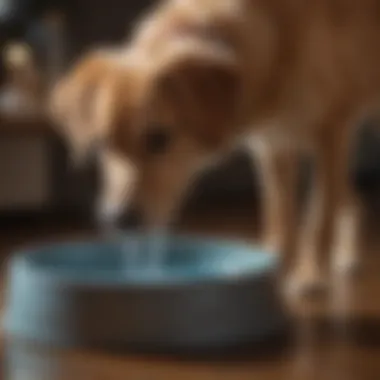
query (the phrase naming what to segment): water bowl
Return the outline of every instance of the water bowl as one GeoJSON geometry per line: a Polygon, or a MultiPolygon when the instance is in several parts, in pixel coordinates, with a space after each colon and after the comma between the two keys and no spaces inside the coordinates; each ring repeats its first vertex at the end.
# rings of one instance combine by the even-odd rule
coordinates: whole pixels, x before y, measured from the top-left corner
{"type": "Polygon", "coordinates": [[[166,252],[156,264],[150,267],[133,257],[136,253],[136,245],[142,247],[146,237],[129,234],[122,241],[91,241],[56,244],[18,253],[10,261],[8,284],[6,297],[5,330],[8,337],[67,347],[99,346],[104,347],[123,347],[142,350],[163,350],[220,348],[261,341],[281,332],[286,324],[285,314],[275,285],[274,276],[277,266],[277,257],[258,248],[238,242],[185,236],[170,237],[166,252]]]}

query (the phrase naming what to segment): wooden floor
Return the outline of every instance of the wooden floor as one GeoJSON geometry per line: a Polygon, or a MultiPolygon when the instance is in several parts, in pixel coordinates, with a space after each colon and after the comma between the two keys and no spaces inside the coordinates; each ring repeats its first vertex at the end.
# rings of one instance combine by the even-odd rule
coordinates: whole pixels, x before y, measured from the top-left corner
{"type": "MultiPolygon", "coordinates": [[[[331,380],[380,380],[380,250],[374,238],[363,253],[365,264],[362,276],[354,281],[338,281],[330,295],[322,299],[289,305],[289,309],[293,316],[294,328],[287,339],[273,342],[261,350],[256,348],[232,355],[209,358],[179,358],[95,352],[88,351],[64,352],[18,343],[3,343],[2,356],[4,379],[9,380],[126,380],[185,380],[189,379],[200,380],[254,379],[261,380],[312,380],[316,379],[331,380]]],[[[230,215],[229,219],[213,218],[203,218],[187,223],[187,228],[214,234],[221,233],[250,240],[254,237],[251,218],[230,215]]],[[[0,239],[0,249],[6,257],[14,248],[37,242],[60,239],[69,236],[86,234],[79,230],[75,234],[64,231],[39,231],[35,229],[30,231],[9,232],[0,239]]]]}

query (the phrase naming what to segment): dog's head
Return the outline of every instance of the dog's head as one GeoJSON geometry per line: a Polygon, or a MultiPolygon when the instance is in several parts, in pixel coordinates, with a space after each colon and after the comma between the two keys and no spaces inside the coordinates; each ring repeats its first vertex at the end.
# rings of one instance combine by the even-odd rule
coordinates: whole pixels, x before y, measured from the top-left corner
{"type": "Polygon", "coordinates": [[[53,95],[53,108],[55,117],[60,123],[61,129],[71,145],[76,158],[81,157],[94,147],[104,152],[112,152],[126,169],[130,189],[123,193],[122,205],[110,207],[115,215],[131,202],[133,198],[142,212],[145,223],[152,225],[164,224],[168,222],[196,173],[227,148],[235,136],[234,123],[238,108],[239,74],[232,54],[223,48],[190,41],[186,43],[174,43],[155,57],[145,56],[137,51],[120,53],[117,57],[98,53],[80,63],[57,87],[53,95]]]}
{"type": "Polygon", "coordinates": [[[139,125],[141,161],[141,179],[140,204],[145,210],[144,214],[151,214],[155,209],[154,221],[165,222],[173,213],[176,206],[190,185],[194,183],[194,179],[198,172],[214,162],[217,158],[228,150],[235,141],[237,134],[241,88],[239,68],[233,54],[224,47],[188,39],[171,43],[162,50],[160,54],[156,55],[152,63],[149,93],[145,98],[139,125]]]}

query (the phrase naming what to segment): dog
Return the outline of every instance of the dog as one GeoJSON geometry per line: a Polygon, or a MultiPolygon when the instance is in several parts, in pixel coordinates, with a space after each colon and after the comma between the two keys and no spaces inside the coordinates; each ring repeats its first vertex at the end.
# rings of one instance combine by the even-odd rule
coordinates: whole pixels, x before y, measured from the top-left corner
{"type": "Polygon", "coordinates": [[[55,119],[61,124],[77,155],[81,155],[97,144],[103,163],[105,179],[100,208],[108,221],[114,220],[124,204],[128,208],[133,199],[141,208],[145,224],[150,227],[166,225],[175,216],[179,206],[200,172],[221,159],[238,146],[245,146],[258,161],[263,185],[264,217],[263,244],[273,251],[282,253],[293,264],[287,278],[287,289],[294,295],[327,288],[329,276],[349,273],[358,265],[360,206],[349,180],[348,160],[357,125],[366,116],[377,109],[380,92],[380,4],[375,0],[310,0],[168,0],[160,3],[140,20],[131,38],[112,52],[98,51],[85,58],[63,79],[54,92],[52,105],[55,119]],[[297,158],[306,153],[314,160],[314,183],[305,222],[299,223],[296,210],[297,158]]]}

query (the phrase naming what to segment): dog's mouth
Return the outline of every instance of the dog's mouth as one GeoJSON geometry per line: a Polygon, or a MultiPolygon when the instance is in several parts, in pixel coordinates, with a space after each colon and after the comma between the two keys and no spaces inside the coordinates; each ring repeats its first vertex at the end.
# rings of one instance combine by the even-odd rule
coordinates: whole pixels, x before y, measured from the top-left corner
{"type": "Polygon", "coordinates": [[[138,210],[134,208],[116,215],[109,216],[103,214],[97,215],[96,223],[99,229],[102,233],[109,234],[117,234],[123,231],[128,230],[141,230],[144,226],[143,218],[142,213],[138,210]]]}
{"type": "Polygon", "coordinates": [[[135,230],[137,230],[143,228],[144,222],[143,224],[143,219],[142,212],[135,208],[126,212],[121,215],[120,216],[116,222],[118,227],[122,229],[135,230]]]}

